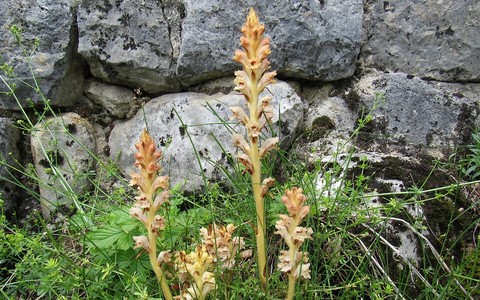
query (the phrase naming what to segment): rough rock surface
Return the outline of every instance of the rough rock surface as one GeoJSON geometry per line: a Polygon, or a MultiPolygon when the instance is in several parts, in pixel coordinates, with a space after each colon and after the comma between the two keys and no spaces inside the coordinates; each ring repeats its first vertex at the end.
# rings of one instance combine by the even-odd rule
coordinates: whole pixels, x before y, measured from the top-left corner
{"type": "Polygon", "coordinates": [[[124,118],[129,112],[133,105],[132,104],[136,98],[135,92],[131,89],[123,87],[111,85],[99,82],[92,81],[88,82],[85,88],[85,95],[94,102],[104,107],[113,115],[119,118],[124,118]]]}
{"type": "Polygon", "coordinates": [[[444,149],[452,151],[455,147],[468,141],[474,128],[478,125],[478,121],[480,97],[480,84],[458,84],[427,81],[401,73],[388,74],[384,73],[376,73],[364,77],[357,83],[355,88],[361,99],[370,109],[375,104],[375,93],[383,93],[385,102],[380,102],[377,109],[373,113],[374,119],[365,130],[364,141],[372,149],[386,151],[385,144],[396,144],[406,148],[410,146],[425,146],[429,148],[440,150],[444,149]]]}
{"type": "Polygon", "coordinates": [[[282,76],[328,81],[352,76],[360,48],[363,10],[361,0],[351,0],[339,2],[311,1],[307,2],[283,0],[271,3],[258,3],[254,1],[232,1],[227,5],[220,1],[186,1],[172,0],[159,3],[151,0],[139,2],[113,1],[100,2],[85,0],[80,5],[78,16],[79,30],[79,53],[86,59],[93,75],[107,82],[141,89],[149,93],[156,93],[180,90],[180,80],[186,87],[203,81],[229,75],[239,67],[232,59],[234,49],[239,47],[240,28],[245,20],[247,8],[253,6],[257,9],[261,19],[266,25],[268,35],[272,36],[272,65],[282,76]]]}
{"type": "Polygon", "coordinates": [[[220,0],[196,1],[187,0],[186,5],[186,17],[183,23],[182,42],[177,70],[179,77],[188,84],[206,78],[213,78],[230,73],[239,67],[231,60],[233,49],[238,48],[240,34],[239,27],[244,21],[248,7],[254,7],[259,15],[261,20],[266,26],[266,32],[272,39],[272,65],[282,76],[321,80],[328,81],[347,77],[353,74],[361,40],[362,18],[362,1],[357,0],[339,1],[277,1],[273,2],[243,1],[231,1],[227,6],[220,0]]]}
{"type": "Polygon", "coordinates": [[[443,81],[461,81],[480,82],[480,41],[478,37],[480,32],[480,2],[476,0],[458,1],[454,0],[436,1],[391,1],[369,0],[366,5],[367,9],[365,27],[365,44],[362,54],[363,60],[367,66],[379,69],[405,73],[415,76],[443,81]]]}
{"type": "MultiPolygon", "coordinates": [[[[295,151],[308,161],[313,162],[321,158],[334,152],[342,151],[351,146],[350,138],[355,128],[358,111],[359,103],[355,103],[349,102],[351,92],[346,92],[342,95],[332,95],[333,87],[330,83],[320,88],[316,88],[308,87],[302,88],[301,97],[309,104],[308,108],[300,135],[295,146],[295,151]]],[[[358,101],[358,99],[353,99],[353,101],[358,101]]]]}
{"type": "Polygon", "coordinates": [[[15,180],[11,177],[19,174],[10,173],[14,171],[7,166],[12,166],[16,167],[19,157],[20,150],[18,148],[18,143],[20,139],[20,130],[14,127],[13,128],[14,119],[10,118],[0,117],[0,179],[0,189],[1,199],[5,201],[3,207],[6,211],[10,211],[14,206],[13,199],[15,199],[15,193],[16,187],[10,182],[15,180]]]}
{"type": "Polygon", "coordinates": [[[171,32],[175,27],[170,26],[171,11],[175,11],[177,1],[167,1],[168,8],[161,2],[151,0],[141,1],[103,1],[83,0],[80,5],[78,12],[79,42],[78,50],[88,63],[92,74],[97,77],[107,82],[141,89],[149,93],[155,93],[178,90],[179,83],[174,74],[175,65],[173,40],[179,36],[171,36],[171,32]]]}
{"type": "MultiPolygon", "coordinates": [[[[51,104],[65,107],[73,104],[76,99],[82,95],[84,78],[83,71],[83,66],[76,53],[76,32],[75,23],[76,7],[73,1],[63,0],[53,2],[46,0],[33,1],[29,0],[0,1],[0,38],[2,42],[0,49],[0,62],[15,66],[14,71],[15,75],[19,80],[12,79],[8,85],[16,84],[16,93],[23,106],[27,104],[26,99],[29,98],[36,102],[41,100],[41,96],[30,87],[20,82],[21,79],[31,85],[35,86],[32,74],[34,74],[44,96],[51,100],[51,104]],[[20,38],[22,46],[20,46],[10,30],[14,25],[21,30],[20,38]],[[28,64],[27,59],[34,48],[35,39],[38,39],[38,46],[31,59],[31,71],[28,64]]],[[[19,110],[18,106],[11,96],[0,93],[0,106],[2,109],[19,110]]],[[[4,83],[0,81],[0,92],[9,91],[4,83]]]]}
{"type": "MultiPolygon", "coordinates": [[[[242,130],[234,121],[228,122],[231,115],[229,107],[243,105],[245,101],[243,96],[233,93],[227,95],[220,93],[210,96],[198,93],[179,93],[166,95],[150,100],[136,116],[130,120],[119,124],[112,130],[109,141],[111,158],[117,159],[116,163],[120,170],[127,174],[133,171],[135,145],[146,123],[149,131],[159,147],[164,151],[163,168],[163,174],[169,174],[172,187],[178,184],[182,185],[186,191],[194,191],[204,186],[203,173],[209,181],[226,180],[219,166],[231,171],[231,159],[230,155],[236,152],[232,145],[232,130],[242,130]],[[227,121],[227,125],[218,123],[222,120],[227,121]],[[222,152],[220,145],[224,148],[227,153],[222,152]]],[[[303,118],[303,104],[300,99],[286,83],[281,82],[268,87],[274,98],[272,103],[275,112],[281,112],[281,125],[277,114],[274,119],[274,131],[279,134],[282,143],[291,143],[303,118]]]]}
{"type": "Polygon", "coordinates": [[[44,216],[49,216],[51,212],[60,206],[69,206],[73,204],[72,199],[77,199],[91,188],[90,181],[96,162],[90,153],[95,155],[97,151],[96,142],[94,138],[94,128],[87,120],[74,113],[67,113],[59,117],[54,117],[48,118],[37,126],[35,133],[31,138],[32,153],[37,174],[39,178],[41,202],[42,212],[44,216]]]}

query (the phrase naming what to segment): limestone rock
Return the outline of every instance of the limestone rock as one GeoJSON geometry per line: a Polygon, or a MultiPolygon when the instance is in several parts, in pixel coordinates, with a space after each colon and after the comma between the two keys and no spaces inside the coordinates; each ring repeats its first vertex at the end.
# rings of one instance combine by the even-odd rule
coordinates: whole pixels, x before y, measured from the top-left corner
{"type": "Polygon", "coordinates": [[[133,106],[134,101],[136,98],[135,92],[131,89],[126,88],[107,84],[99,82],[92,81],[86,84],[85,91],[85,95],[94,102],[104,107],[113,115],[119,118],[124,118],[128,113],[133,106]]]}
{"type": "Polygon", "coordinates": [[[458,1],[454,0],[438,1],[383,1],[374,0],[367,3],[365,45],[362,51],[362,56],[366,66],[388,71],[401,72],[420,77],[444,81],[461,81],[480,82],[480,43],[478,38],[480,30],[480,2],[476,0],[458,1]]]}
{"type": "Polygon", "coordinates": [[[20,130],[12,125],[14,121],[12,118],[0,117],[0,161],[1,159],[0,168],[0,187],[1,199],[4,200],[4,204],[3,208],[5,211],[9,211],[13,208],[15,204],[14,202],[16,198],[15,192],[16,188],[11,182],[15,182],[13,176],[18,175],[14,172],[14,168],[17,168],[16,162],[19,158],[19,149],[17,148],[20,137],[20,130]],[[13,169],[9,167],[13,165],[13,169]]]}
{"type": "Polygon", "coordinates": [[[172,12],[177,10],[177,6],[181,7],[180,1],[168,1],[164,4],[158,1],[149,0],[143,1],[117,1],[109,0],[101,2],[90,0],[83,0],[80,5],[78,13],[79,41],[79,52],[89,64],[91,73],[106,82],[140,89],[149,93],[155,93],[178,90],[179,84],[175,77],[174,71],[176,50],[174,42],[178,44],[178,34],[170,33],[174,28],[178,33],[179,19],[177,25],[168,23],[175,16],[172,12]]]}
{"type": "Polygon", "coordinates": [[[350,138],[355,128],[359,103],[350,103],[358,99],[350,99],[349,91],[344,93],[346,94],[331,96],[333,86],[329,84],[321,88],[311,87],[303,88],[301,95],[303,99],[309,103],[308,112],[305,116],[305,120],[299,137],[295,146],[295,151],[308,161],[311,162],[317,161],[326,155],[330,155],[334,152],[340,151],[344,151],[351,146],[350,138]]]}
{"type": "MultiPolygon", "coordinates": [[[[2,42],[0,49],[0,62],[14,66],[14,78],[8,81],[9,86],[16,85],[15,92],[22,105],[28,104],[25,99],[29,98],[36,102],[42,100],[41,96],[29,85],[35,86],[33,74],[43,95],[50,100],[52,105],[65,107],[71,105],[83,92],[83,85],[84,81],[82,64],[75,52],[77,39],[75,25],[76,6],[74,1],[62,0],[53,2],[46,0],[35,1],[31,0],[0,1],[0,38],[2,42]],[[17,40],[9,30],[15,25],[21,32],[19,36],[22,46],[18,44],[17,40]],[[35,52],[31,51],[35,48],[35,39],[38,39],[38,46],[35,52]],[[31,53],[31,71],[27,61],[31,53]]],[[[9,90],[0,80],[0,105],[3,109],[18,110],[18,106],[13,97],[2,93],[9,90]]]]}
{"type": "Polygon", "coordinates": [[[37,174],[40,191],[42,212],[46,217],[59,206],[70,206],[91,188],[90,179],[93,175],[96,161],[90,153],[95,155],[97,148],[94,137],[93,126],[85,119],[74,113],[66,113],[61,116],[48,118],[37,126],[36,130],[31,137],[32,153],[37,174]]]}
{"type": "Polygon", "coordinates": [[[190,85],[201,80],[225,76],[240,67],[231,60],[234,49],[239,48],[240,28],[244,22],[249,7],[254,7],[266,28],[266,32],[272,39],[272,67],[283,76],[328,81],[347,77],[353,74],[361,40],[362,20],[362,0],[332,1],[280,1],[270,2],[246,1],[232,1],[228,5],[218,0],[187,0],[185,5],[186,13],[182,28],[182,42],[176,71],[183,83],[190,85]]]}
{"type": "MultiPolygon", "coordinates": [[[[133,171],[135,144],[146,125],[150,133],[159,147],[164,152],[163,167],[163,174],[169,174],[172,188],[179,183],[185,191],[193,191],[201,189],[204,185],[203,176],[209,181],[227,181],[220,167],[231,170],[232,157],[236,152],[232,145],[232,134],[234,130],[241,132],[243,127],[238,126],[235,121],[229,121],[231,114],[229,106],[244,106],[244,97],[235,93],[208,95],[190,92],[190,93],[169,94],[153,99],[145,105],[143,110],[130,120],[116,125],[111,133],[109,141],[111,159],[117,159],[116,163],[120,170],[127,175],[133,171]]],[[[303,119],[303,104],[300,99],[286,83],[280,82],[269,86],[269,90],[275,98],[272,102],[276,114],[280,111],[281,117],[275,115],[273,130],[284,144],[291,143],[303,119]]]]}
{"type": "Polygon", "coordinates": [[[441,150],[450,151],[459,145],[464,144],[470,139],[472,131],[477,123],[479,113],[480,93],[480,84],[460,84],[426,81],[401,73],[386,74],[380,73],[375,73],[361,79],[356,85],[356,90],[367,107],[373,107],[375,100],[375,93],[382,93],[384,97],[384,103],[379,103],[379,107],[373,112],[374,119],[365,131],[364,141],[370,149],[383,150],[374,145],[396,144],[403,147],[418,146],[433,148],[441,150]]]}
{"type": "Polygon", "coordinates": [[[158,2],[150,0],[140,2],[116,1],[111,0],[101,3],[89,0],[82,0],[78,12],[79,35],[79,52],[88,63],[92,74],[106,82],[141,89],[148,93],[154,94],[181,90],[181,85],[190,86],[206,80],[227,76],[241,67],[232,60],[234,50],[239,47],[240,29],[245,20],[248,7],[254,6],[267,28],[267,33],[272,37],[272,66],[283,76],[316,80],[334,80],[352,75],[355,69],[355,63],[360,47],[362,23],[362,0],[351,0],[336,2],[313,1],[307,2],[282,0],[272,3],[256,3],[252,1],[232,2],[227,5],[220,1],[187,1],[173,0],[158,2]]]}

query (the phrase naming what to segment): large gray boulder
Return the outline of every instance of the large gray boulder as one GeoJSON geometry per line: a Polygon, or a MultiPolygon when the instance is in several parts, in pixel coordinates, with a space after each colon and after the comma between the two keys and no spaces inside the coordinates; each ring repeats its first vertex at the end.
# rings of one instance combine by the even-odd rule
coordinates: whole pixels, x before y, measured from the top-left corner
{"type": "Polygon", "coordinates": [[[362,78],[355,86],[361,100],[368,108],[379,105],[373,112],[373,121],[364,129],[362,141],[372,150],[385,151],[388,145],[398,145],[404,148],[410,148],[421,147],[450,152],[460,145],[465,145],[471,137],[472,130],[478,125],[478,117],[480,110],[480,84],[460,84],[426,81],[401,73],[388,74],[376,72],[362,78]],[[375,93],[382,93],[384,101],[376,101],[375,93]]]}
{"type": "Polygon", "coordinates": [[[186,15],[182,28],[182,41],[177,68],[177,73],[184,83],[188,85],[204,79],[218,77],[230,73],[240,67],[232,59],[234,49],[239,48],[240,29],[245,21],[249,6],[253,7],[266,27],[266,32],[272,39],[272,66],[283,76],[328,81],[347,77],[352,75],[355,69],[355,62],[360,48],[363,10],[361,0],[331,1],[283,1],[266,2],[249,0],[245,1],[230,1],[228,5],[219,0],[185,0],[186,15]]]}
{"type": "Polygon", "coordinates": [[[383,70],[402,72],[419,77],[444,81],[465,81],[476,82],[480,81],[480,0],[469,0],[459,1],[455,0],[437,1],[383,1],[375,0],[366,2],[365,44],[362,51],[363,60],[367,66],[383,70]]]}
{"type": "Polygon", "coordinates": [[[93,177],[96,164],[95,156],[97,152],[97,145],[95,139],[94,127],[85,119],[74,113],[66,113],[61,116],[48,118],[43,122],[38,124],[31,138],[31,146],[34,163],[38,178],[40,193],[40,202],[43,215],[47,217],[60,206],[64,206],[68,208],[81,198],[87,192],[92,188],[91,180],[93,177]]]}
{"type": "MultiPolygon", "coordinates": [[[[0,1],[0,38],[2,42],[0,49],[0,64],[5,63],[14,67],[14,79],[8,80],[8,85],[16,85],[15,92],[22,105],[32,104],[26,100],[30,98],[34,102],[42,101],[42,97],[34,90],[37,82],[42,94],[51,101],[52,105],[65,107],[73,104],[83,93],[83,66],[76,53],[76,26],[75,22],[76,10],[75,1],[63,0],[53,2],[46,0],[15,0],[13,1],[0,1]],[[18,35],[21,46],[10,30],[14,25],[22,32],[18,35]],[[37,38],[38,46],[34,45],[37,38]],[[36,46],[36,52],[32,51],[36,46]]],[[[12,96],[2,93],[9,90],[5,83],[0,80],[0,108],[12,110],[19,110],[18,105],[12,96]]]]}
{"type": "Polygon", "coordinates": [[[106,82],[140,89],[149,93],[156,93],[179,90],[179,83],[175,76],[175,45],[171,43],[178,37],[174,34],[180,30],[173,25],[170,25],[171,19],[180,4],[175,1],[168,1],[164,4],[158,1],[149,0],[143,1],[119,1],[109,0],[100,2],[91,0],[85,0],[80,3],[78,14],[79,40],[78,50],[88,63],[92,74],[106,82]]]}
{"type": "MultiPolygon", "coordinates": [[[[134,171],[134,154],[136,150],[134,146],[138,141],[145,126],[165,155],[162,162],[163,174],[170,176],[171,186],[180,185],[183,190],[189,192],[204,188],[203,175],[208,182],[225,181],[226,177],[220,168],[232,171],[232,162],[231,155],[235,156],[236,150],[232,144],[232,135],[234,131],[242,132],[243,127],[239,126],[236,121],[229,121],[232,114],[229,107],[236,106],[244,106],[245,102],[244,97],[235,93],[226,94],[220,93],[209,96],[203,93],[189,93],[169,94],[150,100],[136,116],[130,120],[116,125],[111,133],[109,141],[111,158],[115,160],[119,169],[127,175],[134,171]]],[[[303,119],[304,106],[300,99],[287,83],[279,82],[268,87],[274,98],[272,104],[275,112],[273,132],[280,137],[282,147],[286,147],[292,142],[303,119]]]]}
{"type": "Polygon", "coordinates": [[[17,198],[15,182],[15,176],[18,175],[15,171],[19,166],[17,165],[20,157],[20,151],[17,147],[20,139],[20,130],[14,126],[15,119],[4,117],[0,117],[0,192],[0,197],[4,202],[3,208],[7,211],[12,209],[15,205],[14,200],[17,198]]]}

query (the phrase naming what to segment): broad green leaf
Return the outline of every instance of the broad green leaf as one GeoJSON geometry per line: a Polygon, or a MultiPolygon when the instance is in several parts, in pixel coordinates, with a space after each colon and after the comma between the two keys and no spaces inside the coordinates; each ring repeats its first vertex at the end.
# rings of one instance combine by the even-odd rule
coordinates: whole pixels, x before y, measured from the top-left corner
{"type": "Polygon", "coordinates": [[[104,226],[95,231],[90,234],[91,241],[99,248],[104,249],[111,247],[123,236],[127,235],[128,237],[132,237],[120,228],[115,226],[104,226]]]}

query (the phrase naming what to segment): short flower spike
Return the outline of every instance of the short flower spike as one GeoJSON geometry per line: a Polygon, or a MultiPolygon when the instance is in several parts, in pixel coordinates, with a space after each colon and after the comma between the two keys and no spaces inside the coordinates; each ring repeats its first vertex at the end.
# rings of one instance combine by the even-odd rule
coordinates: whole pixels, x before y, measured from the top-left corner
{"type": "Polygon", "coordinates": [[[165,226],[165,220],[162,216],[157,214],[162,204],[167,203],[169,194],[168,190],[169,178],[166,176],[159,176],[158,174],[161,168],[158,162],[162,156],[161,152],[157,149],[153,140],[145,129],[141,135],[140,140],[135,146],[137,151],[134,155],[136,160],[135,165],[138,169],[138,173],[131,174],[131,178],[130,185],[137,187],[138,193],[135,198],[136,202],[129,212],[131,216],[142,222],[147,232],[146,236],[134,236],[135,245],[134,248],[142,248],[147,252],[153,269],[161,286],[165,299],[169,300],[173,298],[168,284],[162,270],[159,265],[160,256],[157,257],[157,238],[165,226]]]}
{"type": "Polygon", "coordinates": [[[296,280],[301,277],[305,279],[310,279],[310,265],[307,252],[300,251],[301,246],[305,240],[312,239],[313,230],[310,228],[301,227],[300,224],[309,213],[310,207],[305,205],[306,198],[302,189],[294,187],[290,190],[287,190],[281,200],[285,205],[288,211],[289,215],[280,214],[275,226],[277,230],[275,233],[281,235],[289,249],[280,251],[278,267],[279,270],[288,274],[289,278],[289,286],[287,299],[293,299],[296,280]]]}

